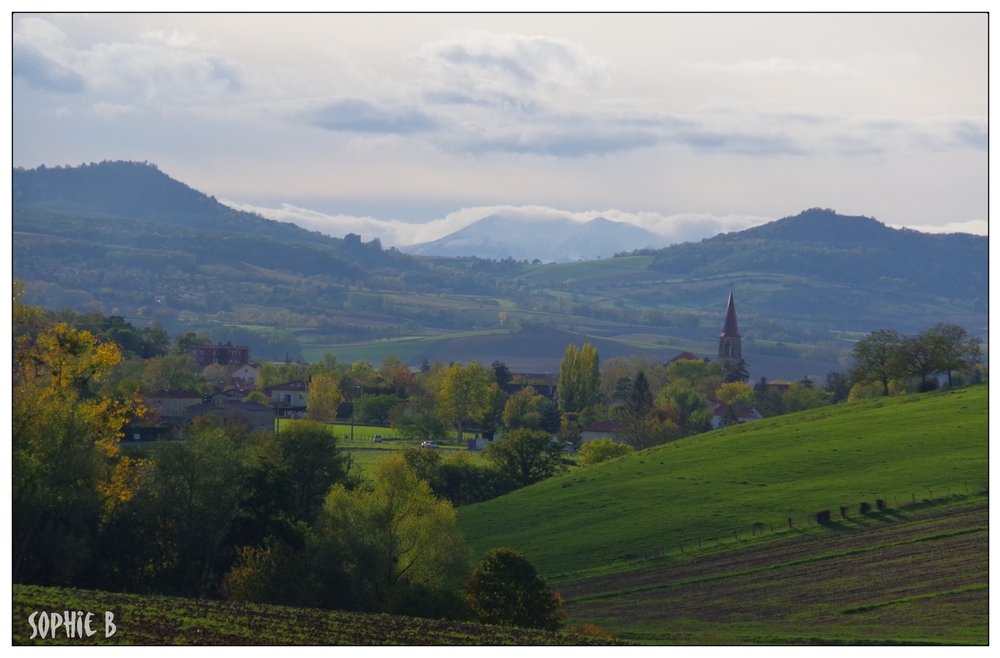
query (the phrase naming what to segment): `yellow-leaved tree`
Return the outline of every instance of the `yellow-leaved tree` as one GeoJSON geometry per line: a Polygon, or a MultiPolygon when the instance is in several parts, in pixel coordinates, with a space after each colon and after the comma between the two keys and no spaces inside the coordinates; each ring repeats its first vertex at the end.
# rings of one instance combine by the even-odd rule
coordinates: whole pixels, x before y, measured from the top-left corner
{"type": "MultiPolygon", "coordinates": [[[[90,333],[60,323],[40,329],[35,336],[25,332],[14,339],[12,414],[12,484],[14,581],[56,585],[69,581],[78,562],[84,558],[95,526],[106,513],[133,496],[138,462],[118,456],[119,441],[127,418],[144,413],[139,397],[104,397],[91,392],[91,383],[98,383],[122,357],[115,343],[101,343],[90,333]]],[[[15,318],[28,316],[15,287],[15,318]]]]}
{"type": "Polygon", "coordinates": [[[335,419],[338,407],[344,400],[336,379],[331,374],[315,374],[309,384],[306,411],[306,417],[311,420],[322,422],[331,422],[335,419]]]}

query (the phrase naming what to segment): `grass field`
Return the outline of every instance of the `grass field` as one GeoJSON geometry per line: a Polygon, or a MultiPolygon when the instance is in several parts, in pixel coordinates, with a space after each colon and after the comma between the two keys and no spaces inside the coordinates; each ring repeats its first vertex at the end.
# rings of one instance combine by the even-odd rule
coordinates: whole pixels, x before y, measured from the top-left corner
{"type": "Polygon", "coordinates": [[[988,502],[985,495],[961,495],[932,506],[918,503],[869,515],[867,524],[834,523],[828,532],[812,533],[632,571],[586,579],[561,586],[570,623],[595,623],[621,638],[660,644],[905,644],[988,644],[988,502]]]}
{"type": "Polygon", "coordinates": [[[377,614],[348,613],[255,604],[241,604],[158,596],[146,596],[16,585],[13,589],[13,645],[76,645],[462,645],[603,645],[624,643],[563,632],[551,632],[377,614]],[[32,612],[59,612],[67,610],[93,612],[93,636],[68,638],[63,626],[54,637],[31,639],[32,629],[28,621],[32,612]],[[105,638],[104,611],[113,612],[116,629],[112,636],[105,638]]]}
{"type": "Polygon", "coordinates": [[[522,551],[546,577],[562,583],[586,576],[637,568],[636,558],[662,555],[661,561],[672,559],[717,539],[752,543],[815,526],[814,513],[828,508],[838,517],[840,505],[857,515],[859,503],[885,499],[894,509],[909,501],[975,491],[988,479],[987,386],[945,392],[877,399],[802,412],[695,436],[557,477],[491,501],[458,509],[459,525],[477,554],[499,545],[522,551]]]}

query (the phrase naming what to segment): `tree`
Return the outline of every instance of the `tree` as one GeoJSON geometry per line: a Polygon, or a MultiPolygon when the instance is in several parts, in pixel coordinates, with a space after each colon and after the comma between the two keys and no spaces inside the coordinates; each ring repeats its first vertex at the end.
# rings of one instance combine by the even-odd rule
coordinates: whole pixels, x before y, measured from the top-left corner
{"type": "Polygon", "coordinates": [[[340,390],[337,382],[332,375],[324,374],[317,374],[312,379],[309,386],[306,410],[306,415],[308,419],[321,422],[332,422],[336,417],[338,405],[343,402],[344,398],[340,390]]]}
{"type": "Polygon", "coordinates": [[[497,384],[502,387],[509,383],[512,378],[511,372],[505,363],[495,360],[491,366],[494,374],[494,378],[497,384]]]}
{"type": "Polygon", "coordinates": [[[646,417],[653,407],[653,398],[645,372],[641,370],[637,372],[635,379],[630,388],[629,394],[626,400],[625,407],[626,413],[634,418],[641,419],[646,417]]]}
{"type": "Polygon", "coordinates": [[[552,592],[530,562],[519,553],[509,548],[498,548],[490,551],[474,571],[464,587],[467,599],[480,621],[487,624],[557,630],[564,615],[561,610],[562,600],[557,593],[552,592]]]}
{"type": "Polygon", "coordinates": [[[690,417],[699,410],[705,410],[708,402],[706,398],[690,388],[672,385],[665,388],[661,393],[657,401],[659,407],[673,406],[679,413],[679,424],[687,428],[690,417]]]}
{"type": "Polygon", "coordinates": [[[548,400],[544,396],[537,394],[533,387],[528,386],[508,398],[504,407],[502,418],[504,426],[509,430],[521,428],[534,429],[540,429],[543,420],[542,412],[548,400]]]}
{"type": "Polygon", "coordinates": [[[634,448],[630,445],[613,441],[609,438],[601,438],[586,443],[582,445],[579,451],[579,457],[578,461],[580,466],[588,466],[605,461],[634,452],[634,448]]]}
{"type": "Polygon", "coordinates": [[[327,493],[334,484],[347,482],[348,458],[337,446],[337,440],[324,424],[308,420],[286,423],[276,438],[282,454],[282,461],[289,466],[291,478],[295,484],[295,520],[313,521],[327,493]]]}
{"type": "Polygon", "coordinates": [[[850,394],[851,386],[850,378],[846,374],[834,371],[829,371],[826,376],[826,382],[824,389],[831,394],[833,403],[837,403],[846,400],[850,394]]]}
{"type": "Polygon", "coordinates": [[[327,496],[315,527],[312,542],[313,567],[322,592],[321,605],[334,608],[421,614],[421,610],[399,610],[399,604],[415,586],[438,592],[447,591],[458,584],[468,568],[468,553],[456,524],[456,516],[451,504],[434,496],[427,482],[420,480],[401,455],[394,455],[378,462],[373,468],[373,477],[366,485],[349,491],[341,484],[334,485],[327,496]]]}
{"type": "Polygon", "coordinates": [[[926,332],[921,335],[903,338],[899,346],[900,368],[909,375],[920,379],[918,390],[922,392],[937,389],[937,381],[929,382],[928,378],[937,370],[937,366],[941,360],[938,354],[940,342],[926,332]]]}
{"type": "MultiPolygon", "coordinates": [[[[79,331],[62,323],[41,330],[33,341],[27,333],[15,339],[12,402],[12,520],[14,581],[56,585],[71,583],[75,567],[87,554],[95,526],[105,509],[133,495],[126,479],[116,482],[115,475],[129,470],[131,460],[118,456],[121,431],[127,420],[144,412],[138,398],[108,398],[90,393],[90,383],[97,382],[122,358],[116,343],[100,343],[89,331],[79,331]]],[[[14,319],[32,316],[15,299],[14,319]]]]}
{"type": "Polygon", "coordinates": [[[588,343],[584,344],[581,351],[572,342],[568,347],[560,363],[560,370],[558,388],[559,409],[563,412],[578,413],[596,402],[601,382],[598,351],[588,343]]]}
{"type": "Polygon", "coordinates": [[[905,374],[899,348],[902,342],[902,337],[894,330],[880,330],[871,333],[864,338],[858,341],[852,351],[852,355],[855,361],[855,365],[851,372],[853,381],[862,383],[877,382],[882,385],[883,395],[889,395],[889,382],[905,374]]]}
{"type": "Polygon", "coordinates": [[[445,369],[442,374],[441,385],[437,395],[438,411],[442,417],[455,424],[458,430],[458,441],[462,441],[463,425],[467,420],[478,421],[490,410],[491,397],[490,393],[491,373],[474,361],[465,366],[455,364],[445,369]]]}
{"type": "Polygon", "coordinates": [[[143,367],[143,385],[145,390],[150,391],[169,389],[185,389],[203,392],[207,390],[205,381],[200,372],[200,367],[191,357],[185,354],[169,354],[146,360],[143,367]]]}
{"type": "Polygon", "coordinates": [[[749,379],[749,373],[747,364],[744,359],[740,359],[737,363],[726,363],[724,366],[725,376],[725,382],[729,383],[738,382],[746,383],[749,379]]]}
{"type": "Polygon", "coordinates": [[[522,487],[527,486],[552,476],[561,463],[562,449],[560,443],[552,441],[551,437],[547,432],[524,429],[519,429],[511,432],[508,436],[489,443],[485,452],[486,459],[493,463],[503,474],[522,487]]]}
{"type": "Polygon", "coordinates": [[[390,419],[391,412],[395,407],[403,405],[405,401],[394,395],[375,395],[365,394],[355,402],[354,415],[360,422],[369,423],[383,424],[390,419]]]}
{"type": "Polygon", "coordinates": [[[936,343],[936,359],[935,366],[938,371],[947,373],[949,389],[952,385],[952,372],[970,369],[982,361],[982,354],[981,347],[982,341],[979,337],[969,336],[964,328],[958,325],[941,323],[928,330],[924,335],[936,343]]]}
{"type": "Polygon", "coordinates": [[[263,389],[280,384],[295,381],[301,381],[304,375],[298,365],[291,363],[280,363],[268,362],[262,364],[258,369],[258,376],[257,385],[259,389],[263,389]]]}
{"type": "Polygon", "coordinates": [[[830,395],[823,388],[809,387],[796,383],[791,385],[783,397],[783,404],[785,413],[792,413],[831,404],[830,395]]]}
{"type": "Polygon", "coordinates": [[[730,404],[734,402],[748,404],[752,402],[753,388],[744,382],[731,382],[722,384],[716,392],[716,398],[720,401],[730,404]]]}

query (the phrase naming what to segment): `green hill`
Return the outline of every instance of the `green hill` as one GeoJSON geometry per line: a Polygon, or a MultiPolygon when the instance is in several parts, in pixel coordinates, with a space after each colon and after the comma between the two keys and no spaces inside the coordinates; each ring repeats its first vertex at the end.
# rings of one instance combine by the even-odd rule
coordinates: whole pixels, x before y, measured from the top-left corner
{"type": "Polygon", "coordinates": [[[522,645],[542,645],[623,644],[616,641],[569,633],[543,631],[379,614],[352,613],[256,604],[240,604],[215,601],[15,585],[13,595],[13,644],[114,645],[522,645]],[[31,638],[32,630],[28,620],[32,612],[60,612],[66,610],[93,612],[91,628],[97,633],[87,638],[67,638],[65,628],[61,626],[55,638],[31,638]],[[104,611],[113,612],[116,631],[105,638],[104,611]]]}
{"type": "Polygon", "coordinates": [[[790,522],[795,530],[815,525],[814,512],[826,509],[837,519],[842,505],[857,517],[860,503],[884,499],[892,508],[911,501],[977,490],[988,479],[987,386],[930,394],[884,398],[811,410],[692,437],[557,477],[497,499],[459,509],[459,524],[476,553],[503,545],[523,552],[547,578],[565,582],[592,573],[630,568],[627,561],[646,556],[680,557],[682,542],[689,552],[700,542],[707,545],[719,538],[744,540],[780,535],[790,522]]]}

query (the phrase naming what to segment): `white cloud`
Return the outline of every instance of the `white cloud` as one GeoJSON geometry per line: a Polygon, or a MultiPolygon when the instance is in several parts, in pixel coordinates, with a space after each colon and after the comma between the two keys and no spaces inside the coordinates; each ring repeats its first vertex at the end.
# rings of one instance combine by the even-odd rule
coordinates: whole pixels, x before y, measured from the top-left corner
{"type": "Polygon", "coordinates": [[[951,222],[940,226],[920,225],[888,225],[894,228],[907,228],[927,233],[941,234],[952,233],[965,233],[983,236],[988,236],[988,221],[979,219],[962,222],[951,222]]]}
{"type": "Polygon", "coordinates": [[[605,87],[611,83],[611,65],[606,59],[591,54],[577,44],[564,40],[541,36],[528,36],[480,31],[466,31],[451,39],[428,43],[406,58],[421,68],[420,86],[424,97],[433,103],[456,104],[481,104],[507,110],[535,111],[549,105],[561,94],[580,95],[605,87]]]}
{"type": "Polygon", "coordinates": [[[670,243],[700,240],[725,232],[738,231],[772,221],[773,218],[734,214],[725,216],[691,213],[666,216],[651,212],[630,213],[614,209],[574,212],[538,205],[515,206],[503,205],[467,207],[448,214],[444,218],[422,223],[415,223],[338,214],[330,215],[284,203],[280,208],[269,208],[219,198],[220,202],[238,210],[257,213],[270,219],[297,224],[304,228],[337,237],[350,233],[360,234],[365,241],[378,237],[385,246],[401,247],[436,240],[461,229],[487,216],[495,215],[541,222],[548,220],[567,220],[582,224],[599,217],[614,221],[632,224],[662,236],[670,243]]]}
{"type": "Polygon", "coordinates": [[[821,77],[846,76],[856,73],[842,63],[828,60],[796,61],[780,57],[772,57],[767,59],[751,60],[745,60],[728,64],[722,64],[714,62],[702,62],[692,66],[702,70],[719,71],[757,76],[777,77],[800,76],[816,76],[821,77]]]}

